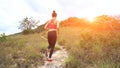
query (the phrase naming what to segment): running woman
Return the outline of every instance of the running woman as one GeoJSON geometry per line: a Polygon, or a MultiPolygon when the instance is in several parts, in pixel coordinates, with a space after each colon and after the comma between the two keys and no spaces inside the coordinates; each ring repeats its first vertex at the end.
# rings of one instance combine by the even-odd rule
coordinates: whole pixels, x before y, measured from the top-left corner
{"type": "Polygon", "coordinates": [[[53,51],[56,43],[58,31],[59,27],[59,23],[56,18],[57,18],[57,14],[53,9],[52,15],[52,19],[48,20],[44,28],[48,30],[48,36],[47,37],[49,45],[46,51],[47,60],[50,61],[52,61],[51,56],[52,58],[53,51]]]}

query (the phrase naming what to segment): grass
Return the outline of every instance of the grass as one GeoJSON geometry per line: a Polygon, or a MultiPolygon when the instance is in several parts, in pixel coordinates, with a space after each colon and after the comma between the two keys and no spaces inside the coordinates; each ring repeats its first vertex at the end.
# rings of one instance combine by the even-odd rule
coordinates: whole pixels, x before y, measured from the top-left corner
{"type": "MultiPolygon", "coordinates": [[[[47,33],[48,32],[44,31],[41,33],[37,33],[25,35],[20,34],[16,35],[6,36],[0,37],[1,41],[0,39],[0,51],[1,49],[0,54],[0,68],[34,68],[38,66],[43,65],[44,61],[44,55],[45,51],[48,46],[48,44],[47,39],[42,38],[44,37],[47,38],[47,33]]],[[[57,45],[55,48],[55,51],[60,49],[57,45]]]]}
{"type": "Polygon", "coordinates": [[[41,36],[43,34],[38,33],[40,34],[37,33],[36,34],[22,35],[18,35],[8,36],[6,41],[0,43],[0,51],[1,49],[0,54],[0,68],[21,68],[19,67],[26,68],[32,68],[39,65],[42,65],[44,60],[43,58],[43,54],[48,45],[46,40],[42,39],[41,36]]]}
{"type": "MultiPolygon", "coordinates": [[[[60,31],[58,37],[58,43],[66,48],[69,54],[68,60],[67,58],[66,60],[66,68],[120,68],[120,32],[118,31],[113,31],[109,30],[99,31],[89,28],[71,27],[67,27],[60,27],[60,31]]],[[[46,38],[47,38],[46,31],[41,32],[43,33],[37,33],[26,35],[18,35],[8,36],[4,38],[2,37],[1,36],[2,42],[0,42],[0,68],[33,68],[36,66],[42,65],[44,60],[43,54],[46,49],[48,45],[47,40],[42,38],[41,36],[43,36],[46,38]]],[[[59,48],[60,47],[56,46],[55,50],[59,50],[59,48]]]]}
{"type": "Polygon", "coordinates": [[[66,61],[66,68],[120,68],[120,41],[119,43],[120,39],[120,32],[118,31],[98,31],[93,29],[87,28],[83,28],[85,29],[78,27],[61,27],[60,30],[59,38],[58,41],[59,39],[59,44],[65,45],[64,46],[67,50],[70,56],[66,61]]]}

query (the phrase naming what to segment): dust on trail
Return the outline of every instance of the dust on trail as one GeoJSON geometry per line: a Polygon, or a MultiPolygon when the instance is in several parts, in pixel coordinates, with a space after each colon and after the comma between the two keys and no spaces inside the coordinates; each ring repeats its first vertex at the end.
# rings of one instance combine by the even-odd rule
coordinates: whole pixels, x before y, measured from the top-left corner
{"type": "Polygon", "coordinates": [[[37,68],[65,68],[65,59],[69,58],[68,57],[68,53],[67,52],[63,47],[64,46],[61,46],[58,44],[55,45],[57,46],[61,49],[56,51],[55,51],[52,56],[53,61],[52,62],[44,61],[44,65],[37,68]]]}

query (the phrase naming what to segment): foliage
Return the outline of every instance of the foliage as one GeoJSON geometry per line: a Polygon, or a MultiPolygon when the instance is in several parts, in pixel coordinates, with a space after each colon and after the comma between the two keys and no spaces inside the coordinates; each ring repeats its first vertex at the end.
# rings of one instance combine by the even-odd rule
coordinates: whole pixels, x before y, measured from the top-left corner
{"type": "MultiPolygon", "coordinates": [[[[62,44],[67,50],[70,56],[66,60],[66,68],[120,68],[120,31],[119,33],[120,25],[119,20],[114,19],[114,17],[106,16],[103,15],[96,18],[96,20],[92,23],[90,24],[88,20],[84,19],[80,19],[75,17],[69,18],[68,19],[61,22],[60,27],[60,31],[58,36],[58,40],[59,44],[62,44]],[[110,27],[111,25],[114,30],[110,27]]],[[[35,68],[35,66],[42,65],[44,60],[43,58],[43,54],[48,45],[47,41],[42,38],[41,36],[43,36],[47,38],[46,34],[47,32],[42,28],[44,28],[44,24],[34,30],[31,30],[33,28],[32,24],[31,26],[26,26],[27,23],[27,25],[32,22],[30,21],[33,19],[25,17],[21,23],[24,23],[24,25],[20,25],[19,29],[25,30],[25,33],[27,34],[29,31],[35,34],[24,35],[18,35],[20,34],[9,36],[8,36],[6,41],[6,36],[3,32],[3,34],[1,34],[0,39],[5,40],[5,42],[0,42],[0,68],[35,68]],[[36,32],[37,30],[38,32],[37,34],[36,32]],[[40,29],[40,34],[39,32],[40,29]]],[[[57,46],[55,50],[59,49],[57,46]]]]}
{"type": "Polygon", "coordinates": [[[63,21],[62,21],[60,25],[63,26],[75,26],[73,27],[79,26],[84,27],[88,26],[88,22],[90,22],[84,18],[71,17],[67,19],[63,21]]]}
{"type": "Polygon", "coordinates": [[[20,24],[19,29],[23,30],[23,33],[26,34],[33,33],[31,32],[33,27],[34,28],[35,28],[39,22],[39,19],[37,22],[34,18],[30,17],[30,18],[27,17],[23,19],[23,20],[19,22],[20,24]]]}
{"type": "Polygon", "coordinates": [[[101,16],[98,16],[95,18],[95,21],[93,22],[94,24],[91,25],[94,26],[95,29],[100,29],[100,30],[114,30],[116,26],[120,25],[118,22],[120,22],[116,19],[115,18],[107,15],[101,15],[101,16]],[[118,23],[118,24],[117,23],[118,23]],[[116,25],[117,24],[117,25],[116,25]]]}
{"type": "Polygon", "coordinates": [[[30,29],[32,30],[29,29],[27,30],[23,30],[22,32],[24,35],[31,34],[35,33],[35,30],[30,29]]]}
{"type": "Polygon", "coordinates": [[[42,39],[41,36],[43,34],[34,33],[36,34],[24,35],[16,35],[8,36],[6,42],[1,42],[0,45],[0,68],[35,68],[37,66],[42,65],[44,60],[43,58],[43,54],[48,45],[46,40],[42,39]]]}
{"type": "Polygon", "coordinates": [[[62,27],[60,29],[60,33],[59,38],[58,40],[60,44],[64,45],[64,46],[67,50],[68,51],[70,56],[66,62],[66,68],[119,68],[120,66],[120,41],[119,43],[120,39],[120,32],[118,31],[111,31],[113,30],[109,31],[108,30],[106,31],[98,31],[93,29],[87,28],[81,28],[80,30],[80,27],[73,27],[75,28],[67,27],[62,27]]]}
{"type": "Polygon", "coordinates": [[[115,18],[115,17],[110,16],[106,15],[103,15],[96,17],[95,20],[90,23],[88,22],[87,21],[85,22],[90,24],[83,24],[82,25],[82,21],[84,23],[82,20],[73,18],[69,18],[66,20],[61,22],[60,26],[60,30],[58,40],[59,44],[63,45],[67,50],[69,54],[69,56],[67,60],[66,61],[66,68],[119,68],[120,66],[120,33],[120,20],[115,18]]]}
{"type": "Polygon", "coordinates": [[[4,33],[0,35],[0,42],[6,41],[7,39],[5,33],[4,33]]]}
{"type": "Polygon", "coordinates": [[[112,16],[104,15],[100,15],[102,16],[98,16],[91,22],[88,20],[84,18],[71,17],[63,21],[62,20],[60,26],[63,27],[74,27],[87,28],[98,30],[102,31],[107,30],[120,30],[120,20],[117,18],[112,16]]]}

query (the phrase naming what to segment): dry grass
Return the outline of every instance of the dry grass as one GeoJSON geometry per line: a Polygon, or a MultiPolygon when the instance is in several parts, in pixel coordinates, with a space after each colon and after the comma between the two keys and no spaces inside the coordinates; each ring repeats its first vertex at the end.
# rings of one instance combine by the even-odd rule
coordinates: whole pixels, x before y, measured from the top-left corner
{"type": "Polygon", "coordinates": [[[70,56],[66,61],[66,68],[120,68],[120,32],[114,31],[99,31],[87,28],[81,29],[78,27],[61,27],[60,30],[59,39],[59,43],[63,45],[64,45],[64,46],[68,51],[70,55],[70,56]]]}
{"type": "Polygon", "coordinates": [[[43,63],[43,55],[42,53],[44,52],[48,45],[46,40],[42,39],[41,36],[43,34],[38,33],[40,34],[37,33],[36,34],[22,35],[16,35],[7,37],[7,40],[4,42],[0,43],[0,51],[1,49],[0,54],[0,68],[20,68],[20,67],[24,68],[28,67],[29,68],[33,68],[35,66],[44,64],[43,63]]]}

